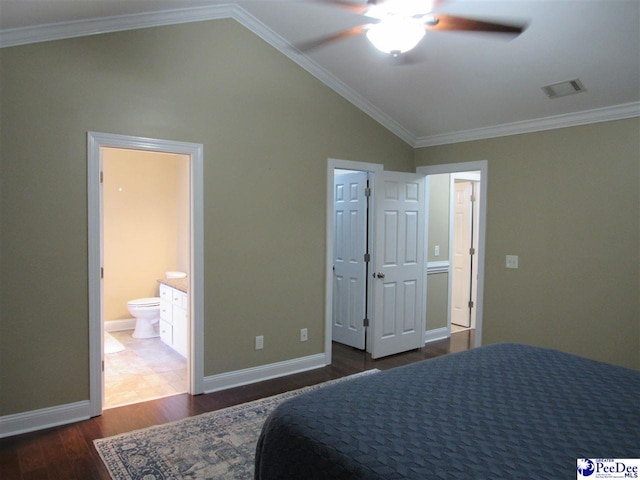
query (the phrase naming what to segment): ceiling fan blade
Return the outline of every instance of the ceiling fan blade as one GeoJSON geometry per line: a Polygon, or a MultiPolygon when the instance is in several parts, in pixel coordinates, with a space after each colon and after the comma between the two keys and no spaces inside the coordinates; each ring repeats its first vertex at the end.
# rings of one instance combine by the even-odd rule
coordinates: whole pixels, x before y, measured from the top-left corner
{"type": "Polygon", "coordinates": [[[490,22],[443,14],[436,14],[437,24],[427,24],[425,27],[430,30],[441,31],[471,31],[480,32],[501,33],[515,35],[519,35],[526,29],[526,25],[514,25],[490,22]]]}
{"type": "Polygon", "coordinates": [[[362,34],[370,24],[365,24],[354,27],[332,34],[308,41],[294,44],[294,47],[299,51],[304,53],[322,46],[332,42],[362,34]]]}

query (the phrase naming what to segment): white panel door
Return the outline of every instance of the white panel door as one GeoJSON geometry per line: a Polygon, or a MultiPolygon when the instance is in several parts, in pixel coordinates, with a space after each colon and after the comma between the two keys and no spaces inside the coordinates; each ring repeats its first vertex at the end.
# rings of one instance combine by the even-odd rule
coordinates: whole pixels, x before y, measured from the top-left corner
{"type": "Polygon", "coordinates": [[[454,181],[454,208],[452,266],[452,292],[451,323],[459,326],[470,327],[470,301],[472,297],[471,284],[471,272],[472,258],[471,254],[472,240],[472,204],[473,184],[469,181],[454,181]]]}
{"type": "Polygon", "coordinates": [[[367,183],[367,172],[358,172],[334,176],[334,265],[332,337],[334,341],[360,349],[365,349],[365,330],[364,326],[366,299],[366,265],[364,259],[367,246],[367,200],[365,194],[367,183]]]}
{"type": "Polygon", "coordinates": [[[426,267],[424,258],[426,217],[425,180],[424,175],[395,172],[384,172],[382,182],[378,182],[375,194],[376,226],[375,246],[374,299],[372,357],[377,358],[421,347],[423,346],[425,325],[426,267]]]}

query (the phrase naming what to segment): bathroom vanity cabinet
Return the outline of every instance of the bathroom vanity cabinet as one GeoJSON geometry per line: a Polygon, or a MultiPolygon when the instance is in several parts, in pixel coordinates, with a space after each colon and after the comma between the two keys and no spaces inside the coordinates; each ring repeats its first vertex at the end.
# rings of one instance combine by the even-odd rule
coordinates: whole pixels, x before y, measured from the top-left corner
{"type": "Polygon", "coordinates": [[[160,284],[160,323],[159,327],[161,340],[172,348],[181,355],[186,358],[187,354],[188,323],[188,299],[187,294],[177,289],[164,284],[160,284]]]}

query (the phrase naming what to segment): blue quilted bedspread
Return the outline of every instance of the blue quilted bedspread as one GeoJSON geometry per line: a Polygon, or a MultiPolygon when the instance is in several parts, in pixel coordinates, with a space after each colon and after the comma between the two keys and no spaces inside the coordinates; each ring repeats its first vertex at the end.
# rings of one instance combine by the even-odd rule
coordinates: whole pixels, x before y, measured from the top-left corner
{"type": "Polygon", "coordinates": [[[433,359],[341,383],[290,399],[276,408],[265,423],[257,446],[255,478],[260,480],[313,479],[425,479],[491,480],[496,479],[575,479],[577,458],[640,458],[640,372],[606,364],[552,350],[514,344],[498,344],[433,359]]]}

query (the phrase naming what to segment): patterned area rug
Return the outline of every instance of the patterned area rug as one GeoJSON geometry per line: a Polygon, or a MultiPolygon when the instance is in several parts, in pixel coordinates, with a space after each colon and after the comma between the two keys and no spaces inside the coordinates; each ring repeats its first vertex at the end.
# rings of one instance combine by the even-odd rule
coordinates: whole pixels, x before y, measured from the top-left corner
{"type": "Polygon", "coordinates": [[[285,399],[338,382],[376,372],[376,369],[255,401],[166,424],[93,441],[113,480],[213,480],[253,480],[255,447],[263,424],[272,409],[285,399]]]}

